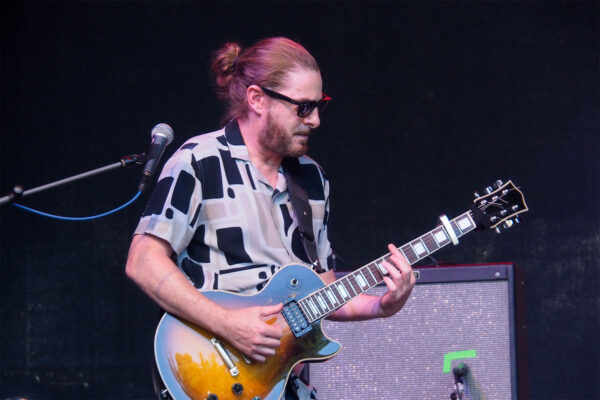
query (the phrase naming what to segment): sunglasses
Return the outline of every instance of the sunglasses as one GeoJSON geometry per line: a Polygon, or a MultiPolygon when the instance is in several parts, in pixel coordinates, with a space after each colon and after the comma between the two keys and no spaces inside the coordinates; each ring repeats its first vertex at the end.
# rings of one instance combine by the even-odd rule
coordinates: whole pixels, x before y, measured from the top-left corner
{"type": "Polygon", "coordinates": [[[331,99],[332,98],[323,93],[321,100],[317,101],[311,101],[299,102],[279,93],[269,89],[265,88],[261,88],[268,96],[282,100],[297,106],[297,115],[302,118],[309,116],[315,108],[318,108],[319,114],[322,113],[331,99]]]}

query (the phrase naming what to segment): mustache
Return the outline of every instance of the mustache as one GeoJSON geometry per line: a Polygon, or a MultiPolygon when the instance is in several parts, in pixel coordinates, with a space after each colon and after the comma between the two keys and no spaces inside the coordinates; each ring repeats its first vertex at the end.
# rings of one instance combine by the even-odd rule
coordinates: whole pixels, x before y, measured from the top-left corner
{"type": "Polygon", "coordinates": [[[294,133],[294,134],[299,135],[307,136],[311,134],[312,133],[314,129],[310,128],[307,128],[303,130],[299,130],[294,133]]]}

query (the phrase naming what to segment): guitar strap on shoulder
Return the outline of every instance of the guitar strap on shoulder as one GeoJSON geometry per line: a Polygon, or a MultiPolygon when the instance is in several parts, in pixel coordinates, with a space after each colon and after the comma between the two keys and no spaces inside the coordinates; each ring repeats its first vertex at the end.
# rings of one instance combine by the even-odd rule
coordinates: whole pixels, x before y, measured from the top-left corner
{"type": "Polygon", "coordinates": [[[312,263],[312,268],[318,273],[324,272],[318,259],[314,232],[312,224],[312,210],[309,203],[307,192],[305,188],[303,176],[298,158],[284,158],[282,162],[283,170],[287,183],[287,187],[294,212],[296,216],[302,243],[308,258],[312,263]]]}

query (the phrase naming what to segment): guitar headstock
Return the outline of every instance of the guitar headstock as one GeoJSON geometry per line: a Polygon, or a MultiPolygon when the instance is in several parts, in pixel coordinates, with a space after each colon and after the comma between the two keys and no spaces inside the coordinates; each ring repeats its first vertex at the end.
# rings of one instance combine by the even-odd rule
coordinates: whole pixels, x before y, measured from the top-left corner
{"type": "Polygon", "coordinates": [[[528,211],[523,194],[510,180],[505,183],[499,180],[493,186],[485,189],[487,194],[481,196],[476,192],[473,206],[471,208],[473,218],[479,229],[495,229],[499,234],[501,223],[503,228],[509,228],[515,223],[520,223],[519,215],[528,211]]]}

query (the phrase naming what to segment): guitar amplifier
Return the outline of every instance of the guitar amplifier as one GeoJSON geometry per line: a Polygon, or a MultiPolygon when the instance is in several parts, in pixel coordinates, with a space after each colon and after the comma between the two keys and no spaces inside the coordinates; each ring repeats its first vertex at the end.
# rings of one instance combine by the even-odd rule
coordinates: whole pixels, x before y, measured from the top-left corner
{"type": "MultiPolygon", "coordinates": [[[[414,268],[417,284],[404,308],[393,317],[359,322],[345,322],[323,321],[323,329],[326,335],[342,344],[343,348],[335,357],[325,362],[310,364],[310,382],[317,390],[319,399],[337,400],[374,399],[380,400],[417,399],[448,399],[455,390],[455,372],[463,372],[463,399],[515,399],[528,397],[527,389],[524,311],[524,283],[512,264],[489,264],[484,265],[429,267],[414,268]]],[[[387,289],[384,285],[373,288],[368,294],[383,295],[387,289]]]]}

